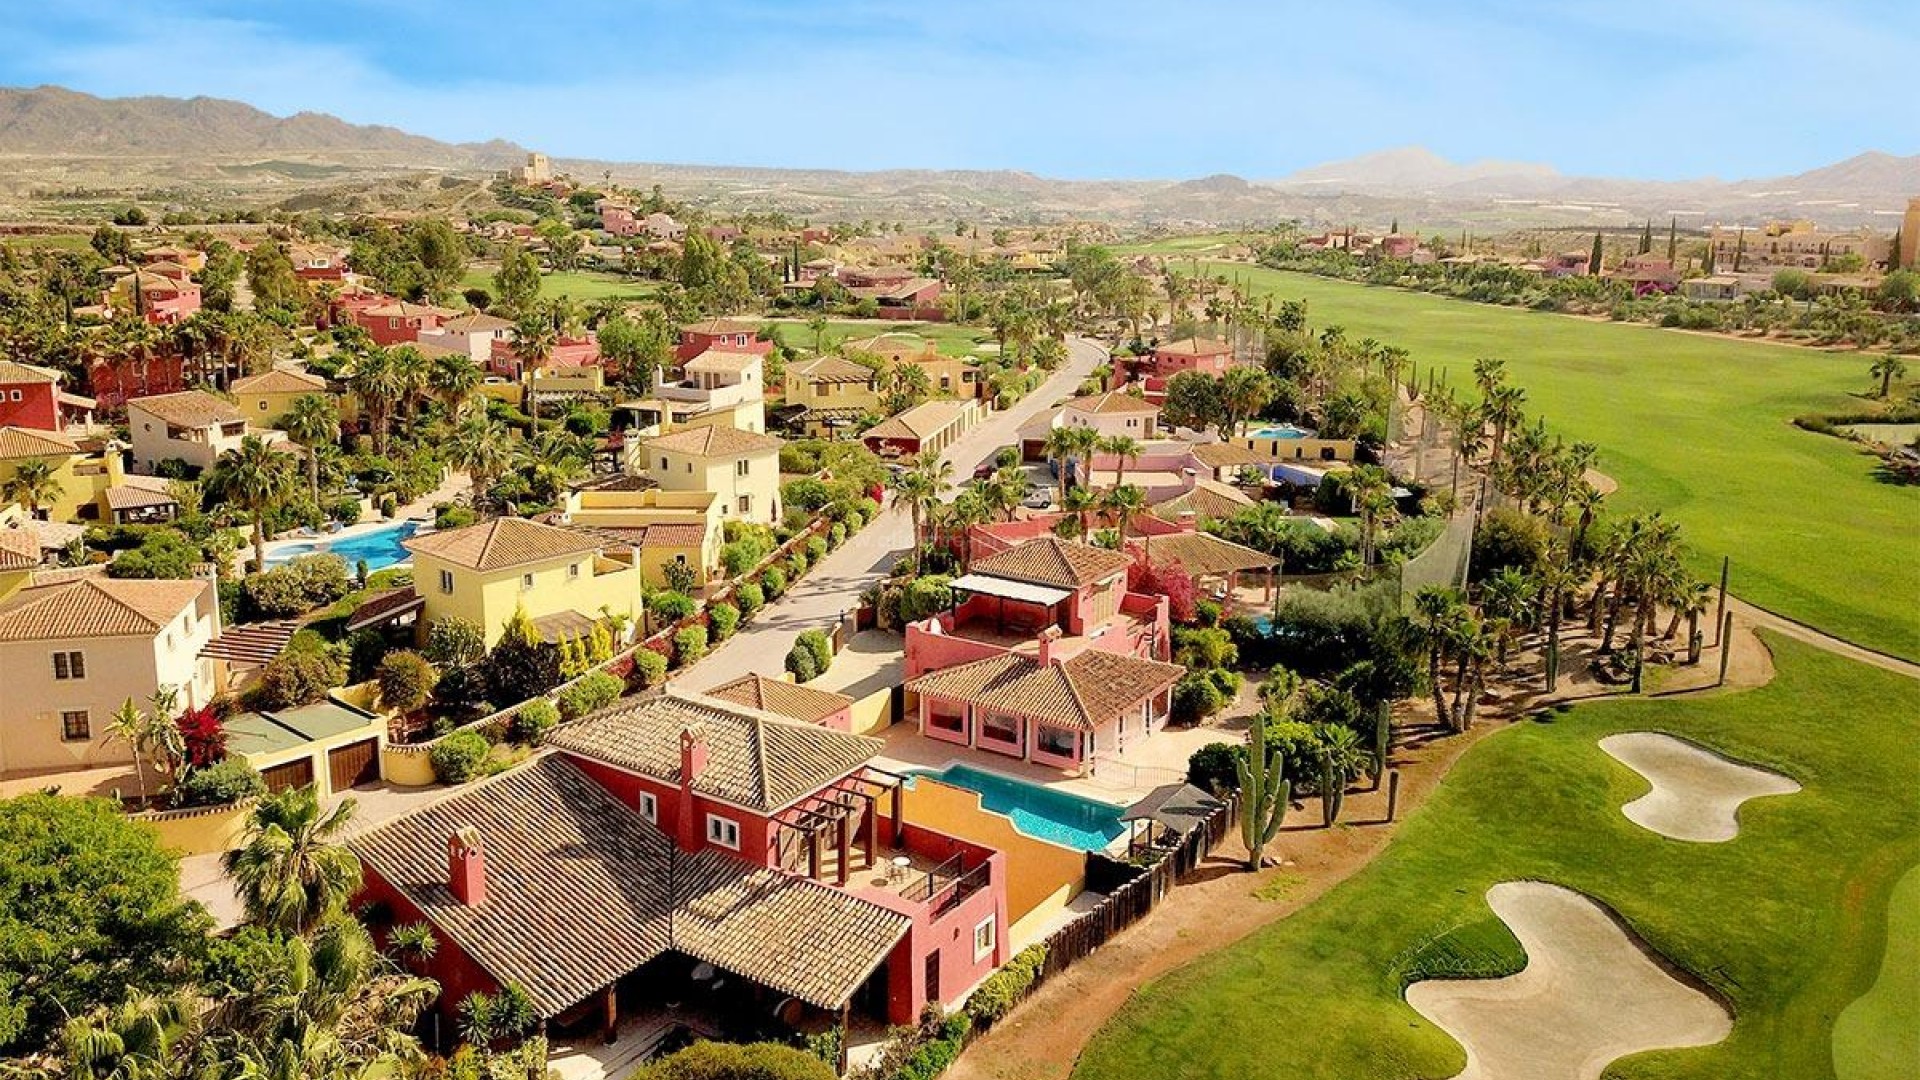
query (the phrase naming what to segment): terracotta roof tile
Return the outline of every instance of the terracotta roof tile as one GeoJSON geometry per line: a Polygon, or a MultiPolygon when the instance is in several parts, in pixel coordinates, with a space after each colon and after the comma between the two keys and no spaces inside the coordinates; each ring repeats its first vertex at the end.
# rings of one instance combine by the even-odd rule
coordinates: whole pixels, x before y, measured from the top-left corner
{"type": "Polygon", "coordinates": [[[213,586],[202,580],[156,580],[85,577],[69,582],[26,588],[0,602],[0,641],[28,641],[99,637],[150,635],[158,632],[213,586]]]}
{"type": "Polygon", "coordinates": [[[595,540],[572,530],[546,525],[520,518],[498,518],[490,521],[457,529],[433,532],[415,536],[403,543],[407,550],[484,572],[599,551],[600,546],[595,540]]]}
{"type": "Polygon", "coordinates": [[[42,367],[9,360],[0,360],[0,383],[9,384],[45,384],[59,381],[58,373],[42,367]]]}
{"type": "Polygon", "coordinates": [[[1005,551],[976,559],[968,568],[969,572],[1056,588],[1075,589],[1125,573],[1131,560],[1122,553],[1056,537],[1048,536],[1032,540],[1005,551]]]}
{"type": "Polygon", "coordinates": [[[671,433],[646,440],[643,445],[649,448],[706,457],[729,457],[747,454],[777,451],[784,443],[775,437],[726,426],[708,425],[671,433]]]}
{"type": "Polygon", "coordinates": [[[1114,390],[1099,394],[1076,398],[1067,402],[1066,409],[1088,414],[1111,415],[1138,413],[1158,413],[1161,408],[1143,399],[1119,390],[1114,390]]]}
{"type": "Polygon", "coordinates": [[[787,366],[788,381],[800,381],[816,383],[872,383],[879,377],[873,368],[836,356],[824,356],[803,363],[787,366]]]}
{"type": "Polygon", "coordinates": [[[65,457],[79,452],[78,444],[66,436],[58,433],[14,427],[0,428],[0,460],[37,457],[65,457]]]}
{"type": "Polygon", "coordinates": [[[233,393],[324,393],[328,388],[327,380],[319,376],[304,372],[283,368],[276,368],[263,373],[234,380],[229,387],[233,393]]]}
{"type": "Polygon", "coordinates": [[[684,363],[683,370],[690,372],[713,372],[738,373],[756,364],[764,363],[764,358],[757,354],[737,352],[719,349],[708,349],[684,363]]]}
{"type": "Polygon", "coordinates": [[[716,318],[685,325],[680,328],[683,332],[707,336],[727,335],[744,333],[751,334],[757,333],[761,327],[756,323],[724,318],[716,318]]]}
{"type": "Polygon", "coordinates": [[[1203,478],[1196,481],[1194,488],[1154,505],[1151,509],[1156,515],[1174,522],[1186,511],[1192,510],[1198,519],[1216,519],[1228,517],[1239,510],[1254,505],[1254,500],[1239,489],[1213,480],[1203,478]]]}
{"type": "Polygon", "coordinates": [[[903,438],[924,439],[937,434],[977,408],[972,400],[933,400],[908,409],[865,432],[863,438],[903,438]]]}
{"type": "Polygon", "coordinates": [[[550,742],[557,747],[676,785],[680,782],[680,732],[692,728],[705,732],[709,764],[693,783],[698,792],[760,813],[779,810],[860,768],[884,747],[880,740],[819,728],[718,699],[675,692],[645,700],[629,700],[581,719],[557,731],[550,742]]]}
{"type": "Polygon", "coordinates": [[[817,723],[853,704],[854,699],[846,695],[817,689],[757,674],[750,674],[708,690],[709,696],[807,723],[817,723]]]}
{"type": "Polygon", "coordinates": [[[1176,560],[1189,574],[1223,574],[1231,572],[1270,568],[1278,561],[1276,557],[1203,532],[1183,532],[1141,537],[1128,542],[1143,549],[1152,564],[1176,560]]]}
{"type": "Polygon", "coordinates": [[[1081,730],[1094,730],[1144,700],[1172,686],[1186,671],[1179,665],[1088,648],[1070,658],[1044,666],[1027,654],[1008,653],[932,672],[906,683],[906,690],[1018,714],[1081,730]]]}
{"type": "Polygon", "coordinates": [[[14,570],[29,569],[39,566],[43,559],[37,534],[25,529],[5,528],[0,530],[0,570],[14,570]]]}
{"type": "Polygon", "coordinates": [[[167,423],[189,428],[207,427],[244,420],[243,416],[232,403],[198,389],[180,392],[133,399],[127,402],[127,408],[143,410],[167,423]]]}
{"type": "Polygon", "coordinates": [[[1222,341],[1189,337],[1155,346],[1155,352],[1177,355],[1207,356],[1232,352],[1232,345],[1222,341]]]}

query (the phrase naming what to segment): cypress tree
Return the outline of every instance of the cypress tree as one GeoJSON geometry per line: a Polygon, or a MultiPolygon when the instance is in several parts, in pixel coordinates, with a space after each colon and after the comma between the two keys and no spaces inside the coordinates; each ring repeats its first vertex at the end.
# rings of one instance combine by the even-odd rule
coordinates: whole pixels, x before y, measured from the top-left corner
{"type": "Polygon", "coordinates": [[[1648,218],[1643,226],[1643,231],[1639,247],[1638,254],[1645,254],[1650,253],[1652,244],[1651,222],[1648,218]]]}
{"type": "Polygon", "coordinates": [[[1399,234],[1399,224],[1396,216],[1392,220],[1390,228],[1390,234],[1399,234]]]}
{"type": "Polygon", "coordinates": [[[1901,269],[1901,255],[1903,240],[1903,229],[1897,227],[1892,239],[1887,263],[1889,271],[1901,269]]]}
{"type": "Polygon", "coordinates": [[[1732,271],[1736,274],[1740,272],[1742,260],[1744,253],[1744,229],[1742,226],[1737,235],[1732,271]]]}
{"type": "Polygon", "coordinates": [[[1589,276],[1596,276],[1600,273],[1603,255],[1602,237],[1600,232],[1596,231],[1593,241],[1588,270],[1589,276]]]}
{"type": "Polygon", "coordinates": [[[1667,259],[1670,265],[1675,265],[1677,250],[1677,217],[1670,218],[1669,240],[1667,247],[1667,259]]]}

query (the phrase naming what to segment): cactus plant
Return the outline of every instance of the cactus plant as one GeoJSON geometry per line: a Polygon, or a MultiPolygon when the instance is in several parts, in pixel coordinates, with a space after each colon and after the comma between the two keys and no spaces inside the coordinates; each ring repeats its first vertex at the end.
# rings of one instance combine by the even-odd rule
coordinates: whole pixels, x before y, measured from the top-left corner
{"type": "Polygon", "coordinates": [[[1241,799],[1241,822],[1242,836],[1248,851],[1248,870],[1258,871],[1263,863],[1266,844],[1275,836],[1284,818],[1290,800],[1291,784],[1286,780],[1278,750],[1269,751],[1266,744],[1266,717],[1264,713],[1255,715],[1250,732],[1246,758],[1236,763],[1241,799]]]}
{"type": "Polygon", "coordinates": [[[1345,779],[1338,770],[1331,754],[1322,754],[1321,759],[1320,792],[1322,801],[1323,825],[1329,828],[1335,823],[1343,806],[1345,779]]]}

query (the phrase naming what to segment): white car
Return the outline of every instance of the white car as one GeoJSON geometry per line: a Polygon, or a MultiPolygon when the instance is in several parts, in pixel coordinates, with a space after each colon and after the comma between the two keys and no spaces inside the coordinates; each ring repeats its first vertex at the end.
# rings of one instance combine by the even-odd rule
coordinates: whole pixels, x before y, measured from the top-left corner
{"type": "Polygon", "coordinates": [[[1053,503],[1053,493],[1050,489],[1037,485],[1029,485],[1021,505],[1027,509],[1042,510],[1049,509],[1053,503]]]}

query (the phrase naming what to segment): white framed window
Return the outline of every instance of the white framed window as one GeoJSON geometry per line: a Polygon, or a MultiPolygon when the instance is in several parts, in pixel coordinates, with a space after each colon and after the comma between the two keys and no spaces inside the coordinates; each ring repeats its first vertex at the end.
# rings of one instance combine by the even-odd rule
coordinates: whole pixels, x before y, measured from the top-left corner
{"type": "Polygon", "coordinates": [[[707,824],[706,834],[709,842],[736,851],[740,850],[740,832],[738,823],[731,819],[708,813],[706,820],[707,824]]]}
{"type": "Polygon", "coordinates": [[[19,402],[23,400],[23,392],[19,390],[11,390],[9,393],[9,400],[12,402],[19,402]]]}
{"type": "Polygon", "coordinates": [[[85,654],[80,651],[60,651],[52,654],[54,678],[58,680],[81,680],[86,678],[85,654]]]}
{"type": "Polygon", "coordinates": [[[63,742],[90,741],[90,716],[87,710],[65,710],[61,712],[62,736],[63,742]]]}
{"type": "Polygon", "coordinates": [[[268,404],[263,398],[258,405],[259,411],[266,412],[268,408],[268,404]]]}
{"type": "Polygon", "coordinates": [[[751,513],[751,509],[752,499],[751,495],[740,495],[738,498],[738,509],[741,514],[746,515],[751,513]]]}
{"type": "Polygon", "coordinates": [[[454,590],[454,576],[450,570],[443,569],[439,571],[439,585],[440,591],[444,594],[451,594],[454,590]]]}
{"type": "Polygon", "coordinates": [[[976,962],[984,959],[992,953],[996,943],[997,931],[995,917],[991,915],[976,926],[973,932],[973,957],[976,962]]]}
{"type": "Polygon", "coordinates": [[[638,809],[641,816],[650,822],[658,824],[658,801],[656,796],[650,792],[640,791],[638,795],[638,809]]]}
{"type": "Polygon", "coordinates": [[[530,573],[522,574],[521,583],[521,587],[523,591],[530,591],[534,586],[534,575],[530,573]]]}

